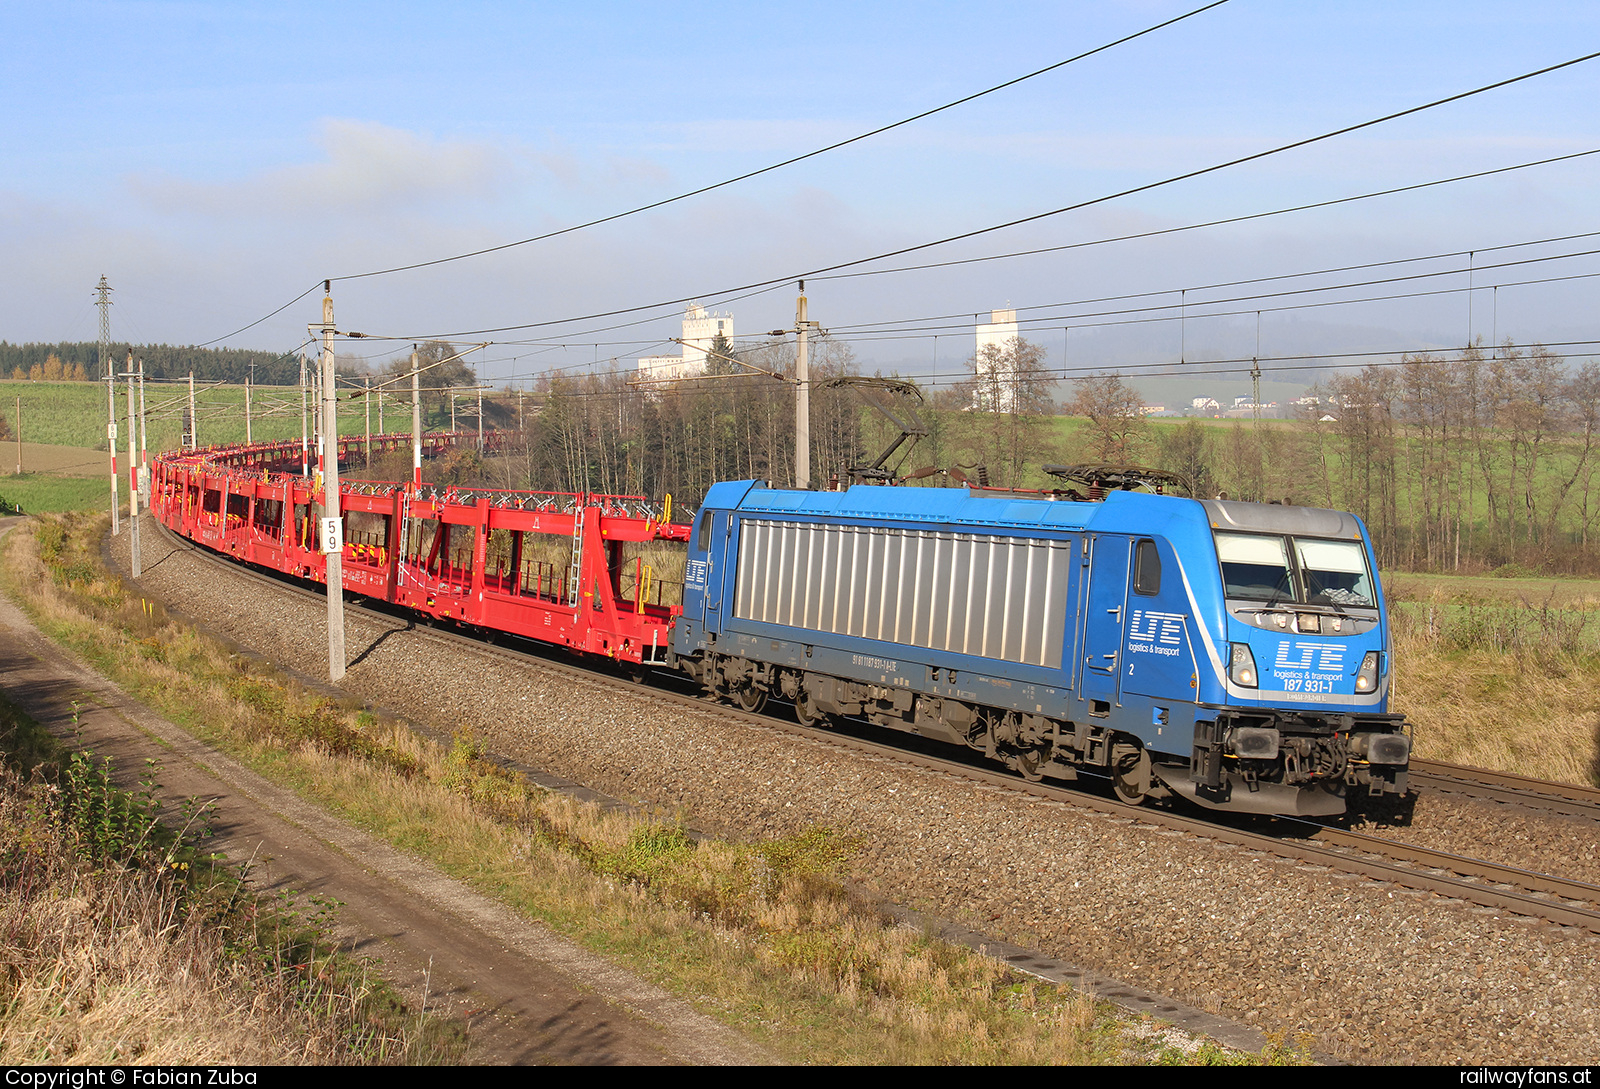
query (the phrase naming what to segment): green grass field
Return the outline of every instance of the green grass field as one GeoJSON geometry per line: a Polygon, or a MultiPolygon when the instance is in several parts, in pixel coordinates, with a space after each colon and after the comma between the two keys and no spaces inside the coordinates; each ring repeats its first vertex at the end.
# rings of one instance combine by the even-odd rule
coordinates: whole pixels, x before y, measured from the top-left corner
{"type": "MultiPolygon", "coordinates": [[[[106,450],[107,392],[99,383],[53,383],[0,380],[0,413],[15,429],[18,397],[21,401],[21,432],[25,442],[106,450]]],[[[245,441],[245,390],[237,386],[206,388],[200,384],[195,395],[199,442],[204,445],[245,441]]],[[[296,387],[259,386],[252,392],[251,435],[255,440],[298,438],[301,434],[300,390],[296,387]]],[[[176,448],[181,440],[183,415],[188,399],[188,384],[145,383],[147,441],[151,451],[176,448]]],[[[365,422],[361,400],[340,402],[341,433],[362,434],[365,422]]],[[[127,440],[127,386],[122,382],[117,389],[118,443],[125,451],[127,440]]],[[[389,405],[385,422],[390,429],[409,427],[409,406],[389,405]]],[[[377,432],[379,420],[375,404],[371,424],[377,432]]]]}
{"type": "MultiPolygon", "coordinates": [[[[19,477],[13,474],[0,476],[0,503],[8,509],[19,509],[28,514],[99,509],[109,505],[109,478],[104,476],[92,478],[68,477],[44,473],[26,473],[19,477]]],[[[125,480],[120,487],[122,504],[126,508],[127,486],[125,480]]]]}
{"type": "Polygon", "coordinates": [[[1518,603],[1566,608],[1591,608],[1600,603],[1600,579],[1542,576],[1529,577],[1469,576],[1400,573],[1383,574],[1384,584],[1392,598],[1419,602],[1437,597],[1451,601],[1477,603],[1518,603]]]}

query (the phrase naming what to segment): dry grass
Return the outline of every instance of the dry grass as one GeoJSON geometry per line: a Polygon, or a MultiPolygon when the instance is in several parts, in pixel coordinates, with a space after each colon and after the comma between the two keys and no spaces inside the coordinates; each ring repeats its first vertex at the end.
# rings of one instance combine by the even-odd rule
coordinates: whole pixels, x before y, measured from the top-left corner
{"type": "MultiPolygon", "coordinates": [[[[291,912],[261,909],[230,875],[204,866],[178,839],[162,850],[143,850],[146,839],[112,848],[82,820],[85,799],[73,795],[83,785],[62,774],[62,786],[47,785],[48,773],[25,782],[10,766],[0,766],[0,1039],[0,1065],[45,1064],[366,1063],[452,1057],[460,1049],[430,1053],[417,1045],[427,1038],[390,1003],[384,990],[344,960],[326,954],[291,912]]],[[[14,741],[19,722],[6,708],[11,737],[14,741]]]]}
{"type": "Polygon", "coordinates": [[[306,750],[298,758],[318,799],[329,806],[360,798],[347,812],[403,848],[434,859],[454,874],[684,994],[797,1061],[836,1063],[1114,1062],[1126,1049],[1120,1032],[1093,1001],[1067,989],[1017,977],[997,962],[890,923],[846,894],[841,879],[854,845],[824,829],[755,845],[693,840],[677,827],[653,824],[533,787],[483,758],[478,744],[464,738],[444,752],[404,734],[390,740],[415,752],[426,773],[403,781],[364,764],[306,750]]]}
{"type": "MultiPolygon", "coordinates": [[[[393,723],[327,703],[274,672],[245,662],[128,596],[95,562],[90,548],[103,528],[85,519],[51,519],[8,543],[8,586],[48,630],[166,715],[269,775],[469,883],[685,996],[795,1061],[831,1063],[1074,1063],[1173,1060],[1124,1032],[1110,1010],[1071,990],[1020,977],[996,961],[897,926],[845,893],[849,859],[857,845],[825,829],[756,845],[694,840],[676,827],[615,813],[535,788],[489,761],[470,737],[442,748],[393,723]]],[[[1215,1048],[1199,1053],[1198,1062],[1224,1058],[1215,1048]]]]}
{"type": "Polygon", "coordinates": [[[1436,578],[1423,582],[1397,580],[1390,607],[1393,636],[1393,704],[1413,725],[1417,756],[1579,784],[1600,785],[1600,610],[1589,582],[1577,582],[1534,599],[1495,585],[1495,579],[1448,580],[1436,578]]]}
{"type": "MultiPolygon", "coordinates": [[[[237,875],[207,863],[184,836],[204,826],[191,807],[179,807],[185,828],[170,832],[158,825],[153,787],[120,791],[106,766],[81,750],[66,755],[50,736],[0,700],[0,942],[0,1063],[349,1063],[450,1061],[462,1053],[459,1035],[432,1021],[408,1016],[379,979],[322,945],[317,927],[289,900],[261,903],[245,891],[237,875]]],[[[37,535],[16,535],[19,558],[56,625],[127,615],[156,626],[137,600],[128,603],[57,520],[37,535]],[[50,556],[62,581],[45,574],[40,553],[50,556]]],[[[184,658],[185,641],[161,650],[184,658]]],[[[136,644],[156,654],[156,639],[136,644]]],[[[126,641],[131,631],[103,628],[126,641]]]]}

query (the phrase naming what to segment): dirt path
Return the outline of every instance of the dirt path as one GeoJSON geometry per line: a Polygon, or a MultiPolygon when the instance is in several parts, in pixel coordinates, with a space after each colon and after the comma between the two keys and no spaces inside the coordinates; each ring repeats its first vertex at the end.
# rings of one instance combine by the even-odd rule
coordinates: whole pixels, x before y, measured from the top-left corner
{"type": "MultiPolygon", "coordinates": [[[[268,782],[139,704],[114,684],[80,664],[45,638],[15,604],[0,598],[0,690],[61,738],[80,732],[82,742],[133,778],[148,758],[160,762],[159,789],[169,802],[193,796],[214,802],[214,848],[241,863],[251,860],[253,883],[271,893],[282,889],[340,900],[336,933],[350,948],[379,960],[382,973],[413,1003],[426,991],[428,1009],[464,1018],[474,1041],[471,1060],[482,1063],[658,1064],[747,1064],[773,1061],[772,1056],[648,982],[643,981],[268,782]]],[[[19,520],[0,518],[0,537],[19,520]]]]}

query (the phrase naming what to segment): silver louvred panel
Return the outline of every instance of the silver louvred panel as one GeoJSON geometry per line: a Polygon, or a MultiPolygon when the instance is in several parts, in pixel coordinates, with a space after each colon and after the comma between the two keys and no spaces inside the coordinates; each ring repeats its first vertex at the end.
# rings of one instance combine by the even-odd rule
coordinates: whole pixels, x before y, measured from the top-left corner
{"type": "Polygon", "coordinates": [[[1067,580],[1072,554],[1068,541],[889,528],[745,519],[741,526],[734,616],[738,618],[1042,666],[1060,666],[1063,649],[1067,580]]]}

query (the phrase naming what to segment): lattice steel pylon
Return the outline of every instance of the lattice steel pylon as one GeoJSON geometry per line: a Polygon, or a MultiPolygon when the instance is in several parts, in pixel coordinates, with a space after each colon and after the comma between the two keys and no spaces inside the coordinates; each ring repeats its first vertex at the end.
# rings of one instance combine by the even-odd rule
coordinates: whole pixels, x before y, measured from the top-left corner
{"type": "Polygon", "coordinates": [[[99,378],[104,379],[107,374],[107,358],[109,354],[110,336],[109,306],[113,304],[109,294],[114,290],[109,285],[106,277],[103,273],[95,290],[96,296],[96,304],[100,311],[99,328],[99,378]]]}

